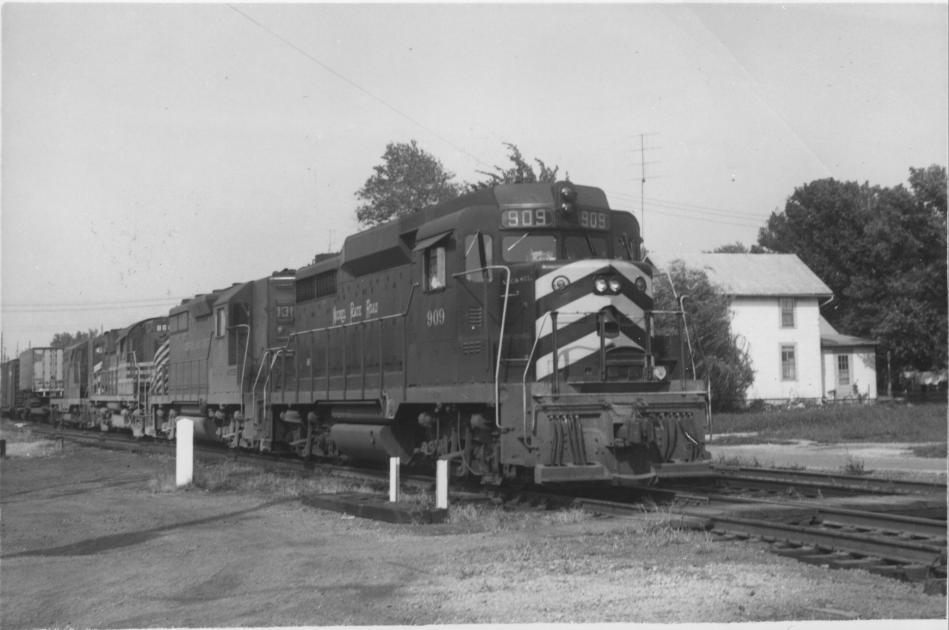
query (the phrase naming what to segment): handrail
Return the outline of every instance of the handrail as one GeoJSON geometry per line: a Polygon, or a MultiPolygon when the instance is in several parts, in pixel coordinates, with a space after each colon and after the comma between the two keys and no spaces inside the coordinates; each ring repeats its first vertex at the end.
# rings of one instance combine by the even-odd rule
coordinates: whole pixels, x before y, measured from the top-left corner
{"type": "Polygon", "coordinates": [[[265,413],[267,409],[267,396],[268,386],[273,370],[273,368],[277,360],[288,348],[284,347],[282,348],[276,348],[273,352],[273,357],[267,372],[267,377],[264,383],[263,392],[263,405],[265,413]]]}
{"type": "Polygon", "coordinates": [[[273,351],[269,348],[264,350],[259,367],[257,376],[256,377],[252,389],[252,410],[256,415],[256,389],[265,365],[267,356],[273,351]]]}
{"type": "MultiPolygon", "coordinates": [[[[523,418],[523,429],[525,442],[528,438],[527,421],[527,376],[534,358],[534,354],[538,345],[543,332],[544,326],[547,320],[552,318],[551,311],[547,311],[542,318],[540,328],[536,331],[534,341],[526,363],[522,379],[523,418]]],[[[554,348],[554,352],[557,352],[557,348],[554,348]]]]}
{"type": "Polygon", "coordinates": [[[502,315],[499,332],[495,374],[495,425],[497,429],[501,430],[500,419],[500,375],[502,355],[503,341],[506,323],[506,318],[510,294],[510,284],[511,272],[509,267],[505,265],[488,265],[483,267],[469,269],[463,272],[453,274],[453,277],[461,279],[472,273],[494,270],[504,271],[506,273],[504,299],[502,310],[502,315]]]}
{"type": "Polygon", "coordinates": [[[243,395],[244,393],[243,389],[245,381],[248,353],[250,342],[250,325],[246,324],[237,324],[230,327],[231,329],[240,328],[247,328],[247,336],[245,342],[245,348],[241,371],[240,389],[241,405],[241,415],[245,416],[245,408],[243,395]]]}
{"type": "Polygon", "coordinates": [[[360,326],[379,321],[383,321],[391,319],[404,318],[408,315],[418,283],[413,283],[408,302],[404,311],[402,312],[370,319],[310,329],[304,331],[292,332],[289,336],[288,340],[284,347],[288,349],[292,341],[295,341],[296,337],[308,334],[323,332],[349,327],[360,326]]]}

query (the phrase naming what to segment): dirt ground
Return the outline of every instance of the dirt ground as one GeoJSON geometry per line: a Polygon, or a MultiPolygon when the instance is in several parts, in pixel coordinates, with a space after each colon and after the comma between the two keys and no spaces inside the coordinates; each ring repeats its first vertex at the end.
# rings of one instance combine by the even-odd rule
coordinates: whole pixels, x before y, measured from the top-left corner
{"type": "MultiPolygon", "coordinates": [[[[30,441],[8,443],[8,456],[0,465],[0,626],[5,630],[45,627],[117,628],[588,622],[674,623],[865,619],[943,620],[946,616],[946,596],[924,594],[921,585],[902,583],[860,571],[836,571],[775,556],[761,543],[723,542],[703,532],[675,529],[661,514],[628,519],[534,512],[510,514],[453,505],[450,523],[439,525],[397,525],[359,519],[306,506],[291,492],[169,490],[175,462],[168,456],[150,456],[30,441]]],[[[917,623],[913,627],[944,627],[943,621],[917,623]]]]}

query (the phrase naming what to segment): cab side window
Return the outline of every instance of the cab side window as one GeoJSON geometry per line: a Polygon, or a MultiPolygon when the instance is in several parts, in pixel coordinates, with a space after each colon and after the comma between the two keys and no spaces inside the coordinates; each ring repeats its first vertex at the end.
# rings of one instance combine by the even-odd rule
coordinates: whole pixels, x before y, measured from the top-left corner
{"type": "Polygon", "coordinates": [[[446,285],[445,250],[444,246],[434,246],[424,250],[423,267],[423,272],[424,276],[423,281],[424,290],[430,292],[444,289],[446,285]]]}
{"type": "Polygon", "coordinates": [[[215,333],[216,337],[221,337],[225,336],[227,324],[226,307],[222,306],[217,308],[215,312],[215,333]]]}

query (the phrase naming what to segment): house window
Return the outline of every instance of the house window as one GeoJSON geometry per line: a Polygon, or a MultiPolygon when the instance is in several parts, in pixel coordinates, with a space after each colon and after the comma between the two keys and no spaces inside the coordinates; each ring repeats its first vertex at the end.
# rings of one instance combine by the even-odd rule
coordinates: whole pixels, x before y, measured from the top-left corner
{"type": "Polygon", "coordinates": [[[222,306],[217,308],[215,312],[215,335],[218,337],[223,337],[226,332],[226,308],[222,306]]]}
{"type": "MultiPolygon", "coordinates": [[[[466,271],[481,269],[493,265],[492,237],[490,235],[480,234],[466,236],[465,241],[465,267],[466,271]]],[[[466,279],[470,282],[482,282],[486,279],[491,281],[491,271],[483,272],[478,272],[471,272],[466,275],[466,279]]]]}
{"type": "Polygon", "coordinates": [[[837,355],[837,382],[839,386],[849,386],[851,382],[850,369],[850,355],[837,355]]]}
{"type": "Polygon", "coordinates": [[[780,298],[781,328],[795,328],[795,304],[796,300],[793,298],[780,298]]]}
{"type": "Polygon", "coordinates": [[[795,346],[792,344],[781,345],[781,366],[782,380],[787,381],[793,381],[797,379],[796,366],[796,357],[795,346]]]}
{"type": "Polygon", "coordinates": [[[446,274],[445,265],[445,247],[432,247],[425,250],[423,270],[424,276],[424,287],[426,291],[435,291],[445,289],[445,283],[446,274]]]}

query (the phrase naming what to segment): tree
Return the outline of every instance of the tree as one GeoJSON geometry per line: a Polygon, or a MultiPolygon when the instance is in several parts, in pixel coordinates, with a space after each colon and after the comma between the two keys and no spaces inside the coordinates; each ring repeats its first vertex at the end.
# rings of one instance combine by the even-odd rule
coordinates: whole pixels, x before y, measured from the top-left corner
{"type": "Polygon", "coordinates": [[[512,164],[509,168],[505,169],[498,166],[494,166],[495,172],[483,171],[476,171],[489,179],[466,184],[467,190],[472,191],[504,184],[519,183],[556,182],[559,169],[558,165],[550,168],[542,160],[535,158],[539,171],[535,171],[533,167],[524,159],[518,147],[511,143],[504,143],[509,152],[508,157],[512,164]]]}
{"type": "Polygon", "coordinates": [[[419,147],[414,139],[408,143],[389,143],[382,157],[383,163],[372,168],[375,172],[354,195],[363,202],[356,210],[357,219],[363,226],[372,226],[458,196],[461,188],[450,180],[455,176],[444,169],[441,163],[419,147]]]}
{"type": "Polygon", "coordinates": [[[53,337],[49,344],[49,347],[58,348],[65,348],[87,340],[92,336],[95,336],[95,330],[91,330],[87,332],[77,331],[74,335],[67,332],[56,333],[53,337]]]}
{"type": "Polygon", "coordinates": [[[843,333],[877,339],[893,356],[894,368],[931,369],[946,366],[947,354],[946,196],[946,168],[934,165],[924,169],[910,169],[910,191],[901,185],[890,188],[826,179],[813,181],[794,190],[783,211],[772,213],[766,226],[759,231],[758,245],[778,252],[795,253],[833,290],[834,300],[823,309],[824,316],[843,333]]]}
{"type": "MultiPolygon", "coordinates": [[[[684,296],[683,306],[696,362],[697,377],[709,379],[713,409],[719,411],[740,408],[744,403],[746,391],[753,381],[754,373],[747,351],[740,346],[738,337],[731,332],[730,300],[723,292],[713,285],[703,271],[685,267],[681,261],[673,261],[669,268],[667,280],[655,282],[655,302],[657,310],[678,310],[675,295],[684,296]]],[[[667,322],[657,322],[657,332],[664,334],[672,333],[674,328],[667,322]]]]}
{"type": "Polygon", "coordinates": [[[914,196],[919,204],[945,223],[947,212],[947,175],[946,168],[938,165],[932,165],[926,168],[910,168],[909,182],[914,196]]]}
{"type": "Polygon", "coordinates": [[[756,254],[769,253],[766,249],[756,244],[752,244],[750,248],[739,241],[733,243],[719,246],[713,249],[711,253],[715,253],[756,254]]]}

